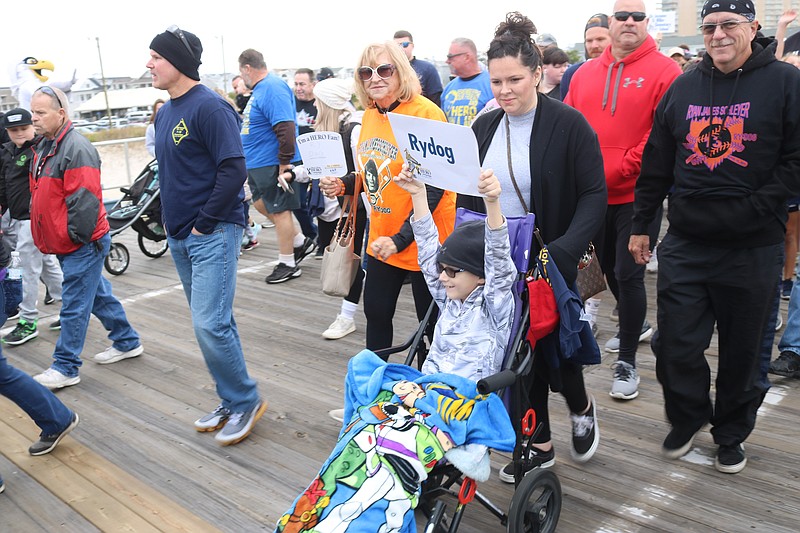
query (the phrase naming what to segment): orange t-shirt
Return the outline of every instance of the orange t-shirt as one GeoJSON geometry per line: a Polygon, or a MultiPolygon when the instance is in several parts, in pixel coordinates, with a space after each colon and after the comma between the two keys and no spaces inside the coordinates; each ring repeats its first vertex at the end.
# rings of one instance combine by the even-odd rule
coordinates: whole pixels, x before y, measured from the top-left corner
{"type": "MultiPolygon", "coordinates": [[[[358,168],[364,177],[363,186],[371,207],[367,253],[374,256],[370,244],[380,236],[390,237],[397,234],[413,210],[411,195],[394,183],[393,178],[400,172],[403,161],[387,116],[372,108],[364,112],[357,151],[358,168]]],[[[445,191],[433,215],[441,243],[452,232],[455,218],[455,192],[445,191]]],[[[409,102],[402,103],[391,112],[447,122],[444,113],[427,98],[417,96],[409,102]]],[[[408,247],[389,257],[385,262],[396,267],[412,271],[419,271],[416,242],[412,242],[408,247]]]]}

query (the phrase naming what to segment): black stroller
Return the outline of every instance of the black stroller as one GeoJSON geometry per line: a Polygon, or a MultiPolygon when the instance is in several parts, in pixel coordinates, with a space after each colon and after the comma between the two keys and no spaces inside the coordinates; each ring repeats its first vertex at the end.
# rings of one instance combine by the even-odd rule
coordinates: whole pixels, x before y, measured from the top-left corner
{"type": "MultiPolygon", "coordinates": [[[[110,235],[113,237],[131,226],[138,234],[138,246],[147,257],[156,258],[162,256],[168,249],[165,230],[162,223],[158,169],[157,161],[153,160],[143,170],[128,188],[120,188],[123,195],[108,211],[107,217],[111,228],[110,235]]],[[[129,251],[124,244],[112,242],[104,264],[107,271],[114,275],[120,275],[128,268],[130,259],[129,251]]]]}
{"type": "MultiPolygon", "coordinates": [[[[506,353],[505,370],[478,382],[478,391],[484,394],[496,392],[503,397],[517,435],[517,443],[513,456],[515,476],[515,491],[507,512],[492,502],[477,490],[477,482],[463,475],[453,464],[439,464],[431,471],[420,496],[420,508],[427,518],[426,533],[451,533],[457,530],[467,503],[475,500],[499,519],[501,526],[510,533],[550,533],[556,530],[562,506],[562,490],[557,476],[551,470],[535,469],[524,475],[528,462],[528,452],[538,429],[535,412],[527,407],[526,377],[532,370],[533,352],[526,336],[529,324],[529,304],[524,280],[530,264],[530,247],[535,229],[533,214],[523,217],[508,217],[512,256],[517,267],[520,277],[514,288],[516,304],[511,338],[506,353]],[[448,518],[446,512],[446,502],[455,502],[455,509],[448,518]]],[[[427,353],[424,336],[436,303],[433,302],[415,334],[404,344],[376,352],[382,356],[409,350],[404,364],[421,366],[427,353]]],[[[459,207],[456,224],[468,220],[482,220],[482,216],[459,207]]]]}

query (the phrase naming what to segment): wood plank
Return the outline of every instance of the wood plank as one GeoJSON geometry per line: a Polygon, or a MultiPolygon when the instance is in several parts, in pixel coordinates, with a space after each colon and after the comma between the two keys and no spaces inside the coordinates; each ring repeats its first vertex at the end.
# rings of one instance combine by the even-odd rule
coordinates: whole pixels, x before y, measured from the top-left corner
{"type": "MultiPolygon", "coordinates": [[[[263,282],[277,257],[274,229],[260,232],[261,246],[240,256],[235,315],[251,375],[270,406],[250,437],[236,447],[218,447],[211,434],[196,433],[191,423],[219,401],[193,335],[187,303],[169,255],[152,261],[141,254],[131,230],[114,237],[131,251],[131,266],[125,274],[110,279],[145,347],[143,356],[111,365],[95,365],[90,356],[106,348],[109,342],[99,322],[93,319],[87,336],[80,385],[57,392],[60,398],[83,417],[81,424],[48,458],[30,458],[25,451],[38,430],[15,408],[0,400],[0,448],[13,462],[0,458],[0,470],[10,482],[8,492],[0,497],[0,512],[13,516],[21,531],[86,531],[112,529],[108,518],[119,508],[125,524],[173,531],[173,520],[196,520],[193,531],[271,531],[276,521],[313,478],[335,444],[340,426],[326,412],[341,405],[347,361],[364,346],[364,317],[357,314],[357,332],[334,342],[320,338],[339,310],[341,300],[322,295],[319,289],[320,262],[309,258],[302,263],[302,277],[270,287],[263,282]],[[173,518],[151,516],[159,506],[167,506],[173,518]],[[39,507],[20,503],[27,496],[44,503],[39,507]]],[[[796,429],[800,423],[800,380],[777,379],[748,442],[748,468],[734,476],[719,475],[710,463],[715,449],[707,430],[700,433],[691,456],[675,462],[660,458],[660,444],[669,429],[664,419],[662,392],[654,374],[655,360],[646,342],[639,345],[640,397],[631,402],[618,402],[608,397],[614,355],[604,354],[602,364],[585,370],[586,384],[598,402],[601,444],[596,457],[583,466],[569,459],[570,426],[565,405],[559,395],[551,395],[550,407],[557,461],[554,469],[565,490],[559,532],[612,531],[795,531],[800,517],[800,455],[796,429]]],[[[57,334],[42,327],[39,339],[4,351],[10,362],[27,373],[36,373],[49,365],[57,334]]],[[[462,533],[502,531],[498,521],[478,505],[471,504],[461,527],[462,533]]],[[[403,341],[415,329],[415,318],[407,286],[402,292],[395,322],[395,341],[403,341]]],[[[496,505],[507,511],[514,489],[493,477],[479,487],[496,505]]],[[[602,304],[599,337],[600,346],[617,331],[608,317],[613,300],[607,293],[602,304]]],[[[655,325],[654,275],[645,277],[650,299],[649,320],[655,325]]],[[[492,454],[493,471],[503,467],[509,455],[492,454]]],[[[716,337],[708,349],[709,364],[716,368],[716,337]]],[[[58,305],[41,307],[43,316],[56,317],[58,305]]]]}
{"type": "Polygon", "coordinates": [[[161,494],[87,448],[72,441],[68,435],[55,451],[45,456],[31,457],[27,452],[27,446],[38,436],[38,431],[23,427],[21,431],[16,429],[19,424],[9,425],[8,420],[15,422],[27,416],[9,401],[3,401],[0,405],[3,420],[0,435],[0,446],[6,457],[76,511],[80,515],[103,531],[218,531],[213,526],[202,521],[161,494]]]}

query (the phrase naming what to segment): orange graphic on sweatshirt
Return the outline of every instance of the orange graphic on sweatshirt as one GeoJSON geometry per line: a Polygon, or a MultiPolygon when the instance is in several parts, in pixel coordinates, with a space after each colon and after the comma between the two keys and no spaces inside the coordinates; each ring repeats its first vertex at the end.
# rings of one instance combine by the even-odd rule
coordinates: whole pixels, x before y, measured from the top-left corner
{"type": "Polygon", "coordinates": [[[686,137],[685,147],[693,153],[686,159],[686,163],[697,166],[703,164],[712,170],[726,160],[745,168],[750,163],[734,154],[744,152],[745,148],[744,141],[756,141],[757,135],[744,132],[744,117],[738,116],[726,116],[723,118],[715,118],[711,120],[707,118],[692,119],[690,123],[690,130],[686,137]]]}

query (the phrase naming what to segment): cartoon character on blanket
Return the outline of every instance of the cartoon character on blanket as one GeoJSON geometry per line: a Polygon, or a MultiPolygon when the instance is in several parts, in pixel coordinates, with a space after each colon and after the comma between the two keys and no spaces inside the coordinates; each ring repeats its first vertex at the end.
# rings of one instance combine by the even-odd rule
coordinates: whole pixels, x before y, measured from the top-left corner
{"type": "Polygon", "coordinates": [[[372,352],[364,350],[349,361],[346,384],[345,424],[333,451],[312,483],[279,520],[276,532],[325,532],[366,531],[395,532],[416,531],[413,510],[417,506],[422,483],[436,463],[445,458],[471,477],[481,480],[489,478],[488,448],[511,451],[515,443],[514,432],[502,401],[495,395],[479,395],[474,382],[451,374],[425,375],[409,366],[385,363],[372,352]]]}

